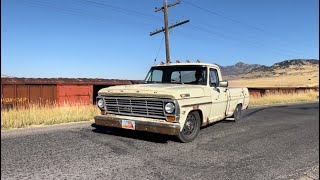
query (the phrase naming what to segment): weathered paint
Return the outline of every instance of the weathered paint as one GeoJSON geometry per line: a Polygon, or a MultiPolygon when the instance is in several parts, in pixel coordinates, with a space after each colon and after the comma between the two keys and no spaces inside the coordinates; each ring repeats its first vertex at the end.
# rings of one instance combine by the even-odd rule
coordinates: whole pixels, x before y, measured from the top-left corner
{"type": "Polygon", "coordinates": [[[73,104],[77,103],[84,104],[92,104],[93,94],[93,86],[91,85],[57,85],[57,100],[58,104],[70,103],[73,104]]]}
{"type": "Polygon", "coordinates": [[[1,85],[1,107],[9,108],[16,107],[25,106],[30,103],[35,104],[44,104],[53,103],[56,99],[56,86],[54,85],[1,85]]]}

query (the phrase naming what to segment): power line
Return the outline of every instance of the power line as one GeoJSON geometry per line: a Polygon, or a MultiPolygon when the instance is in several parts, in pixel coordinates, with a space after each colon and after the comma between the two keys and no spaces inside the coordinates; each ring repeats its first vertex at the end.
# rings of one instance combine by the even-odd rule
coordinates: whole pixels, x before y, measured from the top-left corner
{"type": "MultiPolygon", "coordinates": [[[[248,28],[253,29],[257,31],[259,31],[272,36],[284,42],[284,41],[280,36],[273,33],[267,31],[261,28],[245,23],[242,22],[234,19],[213,11],[199,6],[189,2],[185,0],[183,2],[193,7],[215,15],[231,21],[242,25],[248,28]]],[[[300,52],[294,51],[290,51],[298,54],[302,54],[300,52]]],[[[289,42],[285,42],[285,44],[292,44],[289,42]]]]}
{"type": "MultiPolygon", "coordinates": [[[[202,37],[197,34],[190,34],[177,30],[175,31],[179,31],[179,34],[176,35],[181,36],[188,38],[189,39],[190,39],[198,41],[205,42],[209,44],[213,44],[218,45],[222,47],[226,47],[222,44],[222,42],[209,36],[209,37],[207,36],[206,38],[202,37]],[[213,42],[215,43],[212,43],[213,42]]],[[[291,57],[293,56],[291,55],[286,53],[280,50],[274,49],[272,49],[268,48],[270,53],[272,53],[284,56],[291,57]]],[[[259,48],[263,47],[262,48],[265,46],[260,46],[256,44],[249,44],[247,43],[245,44],[238,41],[234,41],[234,43],[240,44],[241,46],[245,46],[250,48],[254,47],[259,48]]]]}
{"type": "Polygon", "coordinates": [[[184,0],[184,4],[185,3],[195,8],[197,8],[204,11],[214,15],[219,16],[223,18],[231,21],[242,25],[249,28],[259,31],[266,33],[275,37],[279,37],[277,38],[281,37],[277,35],[266,31],[266,30],[263,29],[246,23],[241,22],[232,18],[226,16],[208,9],[204,8],[189,2],[185,0],[184,0]]]}
{"type": "MultiPolygon", "coordinates": [[[[43,3],[45,2],[33,1],[21,0],[18,2],[28,3],[35,6],[40,7],[48,8],[56,11],[74,15],[82,16],[86,16],[99,20],[108,21],[112,20],[118,23],[137,23],[141,25],[150,27],[154,25],[145,23],[137,22],[130,21],[112,17],[107,18],[103,16],[99,16],[95,14],[81,11],[83,10],[75,9],[71,9],[61,8],[56,6],[48,5],[48,3],[44,4],[43,3]]],[[[127,14],[132,14],[141,16],[155,19],[159,20],[162,19],[156,16],[150,15],[136,11],[110,5],[106,4],[93,2],[94,1],[85,0],[85,3],[86,2],[100,6],[112,8],[113,10],[117,10],[120,12],[127,14]]],[[[234,40],[235,42],[240,43],[239,41],[243,41],[243,40],[236,39],[232,37],[225,35],[222,33],[217,33],[207,29],[191,25],[193,29],[195,29],[199,31],[205,32],[209,34],[214,34],[222,38],[234,40]]],[[[244,41],[244,42],[248,44],[251,43],[252,45],[253,46],[257,47],[258,43],[252,43],[253,42],[244,41]]],[[[208,39],[203,38],[197,34],[199,36],[193,36],[193,38],[197,37],[197,38],[206,40],[208,39]]],[[[160,51],[159,49],[157,55],[156,59],[157,58],[160,51]]],[[[262,43],[261,45],[260,43],[261,47],[265,47],[262,43]]],[[[279,51],[283,52],[283,49],[279,51]]],[[[160,47],[161,45],[162,47],[162,41],[161,43],[160,47]]],[[[189,34],[189,38],[191,37],[189,34]]],[[[286,56],[288,56],[287,53],[286,56]]],[[[273,50],[275,49],[270,49],[273,50]]]]}
{"type": "Polygon", "coordinates": [[[154,61],[155,62],[156,62],[161,49],[164,39],[164,35],[163,34],[162,39],[160,45],[158,49],[156,57],[154,61]]]}
{"type": "MultiPolygon", "coordinates": [[[[195,26],[190,27],[193,29],[199,30],[205,32],[209,34],[213,34],[219,37],[228,39],[232,40],[236,42],[241,42],[258,47],[258,46],[263,47],[265,47],[265,44],[262,43],[257,41],[258,42],[256,42],[245,40],[240,39],[226,35],[222,33],[213,32],[213,31],[203,28],[202,28],[195,26]]],[[[278,49],[274,48],[272,49],[284,52],[288,52],[285,54],[289,53],[300,54],[299,52],[284,50],[286,49],[278,49]]]]}
{"type": "Polygon", "coordinates": [[[110,8],[117,11],[124,12],[128,13],[142,16],[148,18],[153,18],[151,19],[157,18],[158,20],[158,17],[151,14],[149,14],[141,13],[141,12],[129,9],[127,9],[120,7],[107,4],[88,0],[85,0],[83,1],[97,6],[101,6],[110,8]]]}
{"type": "MultiPolygon", "coordinates": [[[[142,16],[159,20],[162,19],[156,16],[143,13],[142,13],[138,11],[127,9],[124,8],[111,5],[102,3],[98,3],[93,1],[87,0],[83,0],[86,2],[87,2],[100,6],[108,7],[113,9],[116,10],[120,10],[120,12],[127,12],[133,14],[142,16]]],[[[255,29],[256,30],[264,31],[263,29],[255,27],[251,25],[245,24],[241,22],[225,16],[221,14],[211,11],[193,4],[184,0],[184,2],[190,5],[201,9],[214,14],[228,19],[233,21],[247,26],[255,29]]],[[[220,33],[214,32],[210,30],[202,28],[197,26],[192,25],[190,26],[194,29],[199,29],[197,30],[202,31],[207,33],[214,34],[220,37],[237,41],[239,41],[239,39],[234,38],[223,34],[224,33],[220,33]]],[[[241,41],[248,43],[257,44],[259,44],[259,42],[250,42],[248,41],[240,40],[241,41]]],[[[288,50],[283,50],[286,51],[288,50]]],[[[296,53],[298,52],[293,52],[296,53]]],[[[299,52],[298,54],[300,54],[299,52]]]]}
{"type": "Polygon", "coordinates": [[[78,9],[74,9],[68,8],[70,9],[62,8],[58,7],[51,4],[50,6],[48,3],[46,3],[38,1],[34,1],[20,0],[19,2],[21,3],[28,4],[33,7],[37,7],[37,8],[41,7],[42,8],[46,8],[55,11],[73,15],[80,16],[84,16],[92,18],[97,20],[108,21],[113,21],[117,23],[133,23],[138,24],[142,26],[146,26],[149,27],[153,26],[153,25],[143,22],[139,22],[135,21],[135,22],[122,19],[118,18],[111,17],[99,16],[99,15],[86,12],[83,11],[78,9]]]}
{"type": "MultiPolygon", "coordinates": [[[[95,5],[107,7],[112,9],[115,10],[122,12],[126,14],[128,13],[138,15],[145,17],[151,18],[159,20],[162,19],[156,16],[143,13],[133,10],[115,6],[107,4],[94,2],[95,1],[85,0],[84,1],[95,5]]],[[[191,28],[211,34],[214,34],[222,38],[230,39],[236,41],[236,42],[241,41],[248,44],[252,44],[252,46],[257,47],[259,47],[257,45],[261,44],[261,47],[265,47],[264,45],[258,42],[253,42],[241,40],[226,35],[222,33],[213,32],[213,31],[199,27],[192,25],[191,24],[191,28]]],[[[227,17],[215,12],[211,11],[210,12],[228,19],[241,24],[241,23],[241,22],[227,17]]],[[[265,31],[263,30],[247,24],[244,24],[242,23],[244,25],[250,26],[256,29],[256,30],[260,30],[265,31]]],[[[201,8],[198,6],[191,3],[184,1],[188,4],[201,8]]],[[[279,50],[274,49],[274,50],[283,52],[283,50],[279,50]]],[[[281,53],[284,55],[289,56],[289,55],[285,53],[281,53]]],[[[203,9],[207,11],[210,11],[203,8],[201,9],[203,9]]]]}

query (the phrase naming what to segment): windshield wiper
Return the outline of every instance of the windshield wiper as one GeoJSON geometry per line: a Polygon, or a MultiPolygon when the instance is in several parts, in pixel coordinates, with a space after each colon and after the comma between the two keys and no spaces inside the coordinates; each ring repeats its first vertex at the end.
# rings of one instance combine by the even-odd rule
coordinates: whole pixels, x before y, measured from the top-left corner
{"type": "Polygon", "coordinates": [[[154,84],[161,83],[163,82],[150,81],[146,81],[143,83],[148,84],[154,84]]]}
{"type": "Polygon", "coordinates": [[[182,82],[171,82],[171,84],[185,84],[182,82]]]}
{"type": "Polygon", "coordinates": [[[169,83],[181,84],[185,84],[183,82],[175,80],[176,79],[171,79],[171,82],[169,83]]]}

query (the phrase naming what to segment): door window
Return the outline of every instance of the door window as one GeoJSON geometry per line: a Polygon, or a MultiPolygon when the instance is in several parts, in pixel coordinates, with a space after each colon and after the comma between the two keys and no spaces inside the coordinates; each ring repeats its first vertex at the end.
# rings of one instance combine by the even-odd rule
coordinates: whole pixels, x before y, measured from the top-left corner
{"type": "Polygon", "coordinates": [[[219,85],[219,81],[217,71],[216,69],[210,69],[210,86],[215,87],[217,87],[219,85]]]}

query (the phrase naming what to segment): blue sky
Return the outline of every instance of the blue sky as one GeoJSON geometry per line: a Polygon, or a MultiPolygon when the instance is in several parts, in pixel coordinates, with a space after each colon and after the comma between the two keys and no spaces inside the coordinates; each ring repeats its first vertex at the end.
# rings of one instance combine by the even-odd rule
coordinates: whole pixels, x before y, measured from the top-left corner
{"type": "MultiPolygon", "coordinates": [[[[162,33],[150,37],[148,33],[163,26],[163,12],[154,12],[154,8],[162,6],[162,0],[140,0],[136,1],[122,0],[1,0],[1,74],[22,77],[70,77],[128,79],[143,79],[156,58],[156,63],[165,62],[165,50],[162,33]]],[[[190,22],[170,30],[170,42],[171,60],[186,60],[195,61],[199,58],[202,62],[215,63],[222,65],[232,65],[240,61],[245,63],[271,65],[282,60],[302,58],[310,58],[319,59],[319,0],[313,0],[186,0],[182,0],[180,5],[169,8],[169,22],[173,23],[180,20],[190,20],[190,22]]],[[[168,0],[170,4],[174,0],[168,0]]]]}

